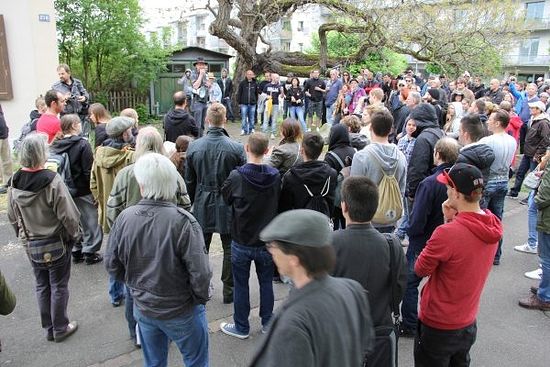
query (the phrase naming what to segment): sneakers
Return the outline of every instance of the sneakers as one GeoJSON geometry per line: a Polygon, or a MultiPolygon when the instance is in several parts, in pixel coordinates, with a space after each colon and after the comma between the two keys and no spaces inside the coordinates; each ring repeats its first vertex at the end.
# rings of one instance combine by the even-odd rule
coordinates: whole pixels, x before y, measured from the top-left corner
{"type": "Polygon", "coordinates": [[[528,197],[525,198],[519,201],[520,204],[523,205],[527,205],[528,203],[528,197]]]}
{"type": "Polygon", "coordinates": [[[249,335],[250,334],[241,332],[236,329],[236,325],[233,323],[229,323],[223,322],[220,324],[220,328],[222,332],[230,336],[237,337],[235,338],[241,339],[245,339],[249,337],[249,335]]]}
{"type": "Polygon", "coordinates": [[[241,130],[240,136],[242,136],[246,135],[245,131],[243,130],[241,130]]]}
{"type": "Polygon", "coordinates": [[[66,330],[63,334],[55,336],[55,342],[57,343],[61,342],[74,333],[78,328],[78,323],[75,321],[73,321],[69,323],[66,330]]]}
{"type": "Polygon", "coordinates": [[[101,254],[97,253],[92,253],[94,254],[84,254],[84,260],[87,265],[90,265],[98,263],[104,260],[101,254]]]}
{"type": "Polygon", "coordinates": [[[524,273],[524,276],[530,279],[537,280],[541,280],[542,274],[542,269],[540,268],[537,269],[529,272],[524,273]]]}
{"type": "Polygon", "coordinates": [[[275,135],[272,133],[270,136],[271,141],[272,140],[275,139],[275,135]]]}
{"type": "Polygon", "coordinates": [[[7,187],[6,185],[2,185],[1,187],[0,185],[0,194],[6,194],[7,192],[7,187]]]}
{"type": "Polygon", "coordinates": [[[529,309],[532,309],[546,311],[550,311],[550,302],[546,302],[542,300],[537,296],[533,294],[530,294],[530,296],[526,298],[522,299],[521,298],[518,302],[519,306],[529,309]]]}
{"type": "Polygon", "coordinates": [[[269,326],[267,325],[262,325],[261,329],[261,333],[263,334],[267,334],[268,330],[269,330],[269,326]]]}
{"type": "Polygon", "coordinates": [[[524,244],[517,246],[514,247],[514,250],[520,252],[532,254],[537,254],[537,246],[534,247],[534,248],[529,245],[528,243],[524,243],[524,244]]]}
{"type": "Polygon", "coordinates": [[[80,263],[84,261],[84,256],[80,250],[72,252],[72,260],[74,264],[76,264],[80,263]]]}
{"type": "Polygon", "coordinates": [[[255,133],[255,129],[252,129],[251,132],[251,134],[255,133]]]}
{"type": "Polygon", "coordinates": [[[512,198],[516,198],[518,197],[518,193],[517,193],[510,191],[509,191],[506,196],[512,198]]]}

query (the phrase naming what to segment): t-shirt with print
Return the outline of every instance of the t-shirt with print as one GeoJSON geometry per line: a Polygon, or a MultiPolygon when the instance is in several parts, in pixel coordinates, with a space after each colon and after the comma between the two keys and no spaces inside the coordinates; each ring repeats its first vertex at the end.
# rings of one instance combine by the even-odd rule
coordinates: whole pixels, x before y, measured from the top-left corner
{"type": "Polygon", "coordinates": [[[279,103],[279,98],[280,92],[282,87],[280,83],[275,84],[271,83],[269,83],[263,88],[263,93],[266,93],[267,95],[271,95],[272,99],[272,104],[274,105],[278,105],[279,103]]]}

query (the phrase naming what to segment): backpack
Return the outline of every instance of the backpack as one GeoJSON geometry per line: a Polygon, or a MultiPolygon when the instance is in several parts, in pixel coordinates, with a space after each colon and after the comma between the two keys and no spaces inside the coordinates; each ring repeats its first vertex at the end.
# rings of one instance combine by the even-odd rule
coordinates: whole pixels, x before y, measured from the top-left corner
{"type": "Polygon", "coordinates": [[[76,194],[76,187],[74,183],[71,171],[69,156],[66,152],[60,154],[52,153],[51,152],[46,162],[45,167],[50,170],[59,174],[66,185],[72,197],[76,194]]]}
{"type": "Polygon", "coordinates": [[[377,210],[372,220],[372,222],[385,225],[394,223],[402,217],[403,211],[403,199],[400,191],[399,184],[395,176],[398,168],[397,163],[393,174],[387,175],[383,169],[378,157],[374,156],[383,174],[383,176],[378,186],[379,197],[377,210]]]}
{"type": "Polygon", "coordinates": [[[304,208],[320,212],[330,218],[331,212],[329,204],[325,198],[326,195],[328,195],[330,187],[330,174],[327,178],[324,184],[319,193],[315,194],[308,187],[297,174],[296,175],[292,169],[290,170],[299,181],[305,187],[306,191],[310,197],[304,208]]]}
{"type": "MultiPolygon", "coordinates": [[[[344,179],[350,176],[350,167],[345,165],[344,163],[338,155],[332,151],[330,151],[327,153],[334,157],[339,164],[340,168],[337,178],[337,182],[335,190],[334,206],[340,208],[341,206],[341,192],[342,186],[344,179]]],[[[345,157],[348,158],[350,157],[345,157]]]]}
{"type": "Polygon", "coordinates": [[[16,139],[13,143],[13,151],[16,155],[19,154],[21,145],[22,142],[27,135],[34,131],[36,131],[36,126],[38,119],[39,118],[37,118],[25,123],[21,129],[21,133],[18,139],[16,139]]]}

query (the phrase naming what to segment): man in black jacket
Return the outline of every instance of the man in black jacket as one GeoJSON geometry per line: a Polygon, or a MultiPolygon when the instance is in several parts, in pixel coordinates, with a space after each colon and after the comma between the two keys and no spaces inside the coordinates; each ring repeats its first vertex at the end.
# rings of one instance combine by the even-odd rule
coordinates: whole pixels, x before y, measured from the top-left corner
{"type": "Polygon", "coordinates": [[[224,67],[221,72],[221,78],[217,80],[217,82],[222,92],[222,103],[225,107],[227,112],[226,111],[226,116],[229,121],[234,122],[234,113],[233,115],[231,96],[233,89],[233,84],[232,80],[228,75],[228,70],[224,67]]]}
{"type": "Polygon", "coordinates": [[[250,312],[249,285],[250,271],[250,263],[254,261],[260,289],[260,316],[264,332],[273,313],[274,298],[272,280],[274,266],[272,258],[264,244],[259,238],[259,232],[276,216],[280,191],[280,178],[278,170],[268,165],[262,164],[263,158],[269,147],[269,140],[267,136],[261,133],[254,133],[249,138],[245,147],[248,163],[232,171],[222,187],[222,192],[225,202],[231,207],[233,219],[231,229],[231,238],[232,268],[234,283],[234,323],[221,323],[220,328],[223,333],[241,339],[248,338],[250,326],[248,319],[250,312]]]}
{"type": "Polygon", "coordinates": [[[336,255],[336,263],[332,276],[352,279],[360,283],[368,293],[374,328],[387,327],[389,331],[392,347],[386,348],[382,345],[375,344],[373,353],[367,357],[370,366],[388,366],[398,364],[395,360],[396,336],[393,331],[392,310],[392,304],[399,305],[403,296],[406,283],[407,271],[402,249],[397,238],[389,245],[387,238],[372,226],[371,221],[377,209],[378,197],[378,190],[376,184],[366,177],[362,176],[345,178],[342,188],[342,211],[347,223],[346,229],[334,232],[332,242],[336,255]],[[396,290],[392,285],[392,269],[390,265],[390,250],[395,255],[394,268],[396,279],[396,290]],[[386,363],[390,360],[394,363],[386,363]]]}
{"type": "Polygon", "coordinates": [[[164,118],[164,123],[165,141],[175,142],[178,136],[185,135],[197,138],[199,134],[199,128],[194,119],[187,111],[187,98],[184,92],[178,90],[173,96],[174,108],[167,113],[164,118]]]}
{"type": "Polygon", "coordinates": [[[459,131],[459,136],[458,141],[463,146],[460,151],[457,161],[457,163],[465,163],[476,166],[482,173],[484,182],[488,182],[490,170],[490,168],[495,158],[495,155],[491,147],[485,144],[479,144],[478,142],[485,134],[485,130],[478,114],[466,114],[461,120],[459,131]]]}
{"type": "Polygon", "coordinates": [[[240,106],[242,122],[242,126],[241,135],[249,134],[254,132],[254,127],[256,110],[258,91],[258,86],[256,82],[254,72],[251,70],[247,70],[245,79],[239,83],[237,95],[237,99],[240,106]]]}
{"type": "Polygon", "coordinates": [[[7,183],[12,174],[13,164],[11,158],[11,154],[8,137],[9,131],[4,116],[1,105],[0,106],[0,160],[2,168],[2,174],[3,184],[0,188],[0,194],[5,194],[7,191],[7,183]]]}
{"type": "Polygon", "coordinates": [[[324,145],[324,140],[318,132],[305,133],[300,150],[303,162],[298,164],[293,167],[283,176],[280,200],[279,205],[279,212],[282,212],[293,209],[311,209],[320,211],[330,217],[332,216],[334,207],[334,195],[337,182],[337,172],[332,168],[326,162],[318,160],[324,145]],[[321,210],[311,207],[313,200],[323,205],[326,210],[321,210]]]}
{"type": "Polygon", "coordinates": [[[228,134],[224,127],[226,120],[226,114],[225,107],[219,103],[213,103],[207,110],[206,120],[210,127],[205,136],[192,142],[187,151],[185,178],[190,198],[194,205],[193,214],[201,225],[207,251],[209,249],[213,233],[219,233],[224,253],[221,279],[223,283],[223,302],[227,304],[233,302],[233,278],[231,270],[231,208],[224,202],[221,190],[223,184],[233,169],[246,163],[246,157],[242,144],[230,139],[228,134]]]}

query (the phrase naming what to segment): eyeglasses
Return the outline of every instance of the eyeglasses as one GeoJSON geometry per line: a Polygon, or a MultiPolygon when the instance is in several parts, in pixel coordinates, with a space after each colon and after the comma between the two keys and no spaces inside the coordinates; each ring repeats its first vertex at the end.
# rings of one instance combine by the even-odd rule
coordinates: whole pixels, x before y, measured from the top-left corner
{"type": "Polygon", "coordinates": [[[398,84],[398,87],[405,87],[405,84],[398,84]]]}

